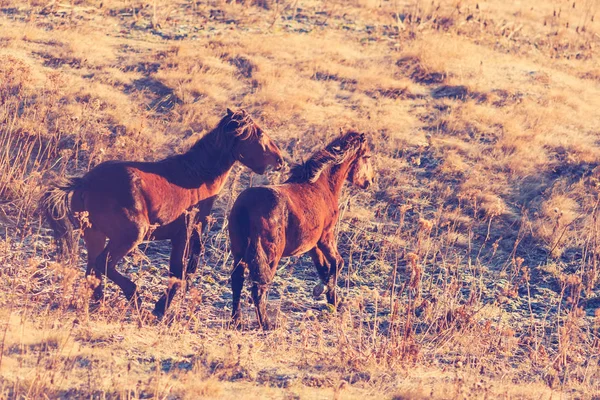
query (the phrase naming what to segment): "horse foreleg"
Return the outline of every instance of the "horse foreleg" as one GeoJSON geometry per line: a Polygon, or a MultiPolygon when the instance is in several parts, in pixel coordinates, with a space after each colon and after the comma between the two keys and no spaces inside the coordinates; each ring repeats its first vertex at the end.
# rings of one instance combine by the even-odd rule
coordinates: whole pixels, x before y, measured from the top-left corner
{"type": "MultiPolygon", "coordinates": [[[[201,251],[202,253],[201,232],[194,230],[191,235],[189,242],[189,257],[186,270],[186,276],[190,276],[196,272],[199,264],[201,251]]],[[[202,227],[205,225],[203,223],[202,227]]]]}
{"type": "Polygon", "coordinates": [[[330,271],[330,267],[328,262],[323,253],[317,246],[309,251],[309,253],[315,265],[320,279],[322,283],[315,286],[313,290],[313,296],[318,299],[326,289],[326,286],[329,280],[330,271]]]}
{"type": "Polygon", "coordinates": [[[330,268],[328,280],[326,284],[327,288],[327,297],[328,303],[337,306],[338,300],[336,290],[339,273],[343,268],[344,262],[337,249],[337,245],[332,236],[327,241],[319,242],[318,246],[329,263],[330,264],[330,268]]]}
{"type": "Polygon", "coordinates": [[[87,250],[87,266],[85,276],[88,283],[93,290],[93,300],[99,300],[103,298],[103,291],[102,276],[94,267],[97,259],[104,249],[106,241],[106,236],[101,231],[91,228],[85,229],[83,234],[84,240],[87,250]]]}
{"type": "Polygon", "coordinates": [[[195,218],[195,223],[200,229],[194,229],[189,240],[189,254],[190,254],[186,270],[186,275],[190,275],[196,272],[199,262],[199,257],[202,250],[201,236],[203,231],[207,225],[208,219],[213,206],[213,204],[217,196],[212,197],[202,201],[198,205],[198,212],[195,218]]]}
{"type": "Polygon", "coordinates": [[[154,315],[160,318],[165,314],[180,285],[183,278],[183,268],[184,262],[183,262],[186,244],[186,236],[179,236],[172,240],[172,249],[170,259],[170,280],[166,291],[156,303],[153,312],[154,315]]]}

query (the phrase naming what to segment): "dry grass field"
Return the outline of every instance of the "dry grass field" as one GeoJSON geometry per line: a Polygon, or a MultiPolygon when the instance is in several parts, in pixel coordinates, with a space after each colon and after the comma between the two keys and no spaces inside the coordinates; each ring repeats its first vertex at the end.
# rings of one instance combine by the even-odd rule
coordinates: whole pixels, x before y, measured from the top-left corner
{"type": "Polygon", "coordinates": [[[0,0],[0,398],[329,398],[460,399],[465,398],[598,399],[600,395],[600,91],[600,2],[593,0],[504,1],[500,0],[0,0]],[[106,159],[156,160],[185,150],[218,122],[227,107],[244,108],[273,136],[290,164],[300,162],[347,127],[369,133],[378,177],[374,188],[344,190],[338,236],[346,266],[339,283],[344,305],[336,312],[311,295],[318,276],[308,257],[291,258],[281,265],[269,295],[268,311],[278,327],[268,333],[258,330],[248,290],[244,290],[242,330],[227,329],[231,309],[230,258],[225,217],[238,193],[250,185],[283,181],[287,171],[258,176],[236,166],[220,197],[203,240],[202,264],[186,294],[179,294],[168,317],[158,322],[149,311],[167,283],[169,243],[145,243],[119,267],[135,279],[144,301],[141,312],[133,311],[116,287],[109,284],[106,301],[94,306],[83,275],[85,250],[74,264],[57,263],[49,232],[36,207],[43,188],[58,176],[79,175],[106,159]]]}

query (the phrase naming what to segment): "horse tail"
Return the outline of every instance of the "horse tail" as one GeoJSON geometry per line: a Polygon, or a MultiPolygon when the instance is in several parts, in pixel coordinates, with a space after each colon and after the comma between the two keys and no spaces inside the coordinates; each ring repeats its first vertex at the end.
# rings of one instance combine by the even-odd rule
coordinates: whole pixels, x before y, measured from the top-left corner
{"type": "Polygon", "coordinates": [[[74,237],[73,233],[74,229],[74,222],[71,218],[71,211],[69,205],[69,194],[81,186],[82,178],[63,178],[50,186],[42,196],[39,203],[39,207],[48,223],[53,231],[53,235],[57,248],[57,252],[62,260],[68,260],[72,258],[77,249],[77,242],[74,237]]]}
{"type": "Polygon", "coordinates": [[[250,277],[254,284],[262,285],[269,284],[271,272],[270,270],[268,257],[262,245],[260,236],[250,238],[247,250],[244,258],[248,267],[250,277]]]}
{"type": "Polygon", "coordinates": [[[250,278],[254,283],[261,284],[268,282],[269,271],[268,258],[262,246],[260,234],[252,229],[251,217],[248,208],[243,204],[239,204],[240,197],[230,212],[229,221],[229,226],[230,236],[239,240],[234,241],[240,245],[232,246],[232,250],[236,262],[232,273],[235,273],[238,268],[248,270],[250,278]]]}

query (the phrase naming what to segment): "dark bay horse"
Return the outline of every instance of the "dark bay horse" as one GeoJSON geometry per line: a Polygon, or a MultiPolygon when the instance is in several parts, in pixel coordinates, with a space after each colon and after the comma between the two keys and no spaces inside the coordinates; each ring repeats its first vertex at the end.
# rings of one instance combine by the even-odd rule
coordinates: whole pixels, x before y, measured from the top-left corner
{"type": "Polygon", "coordinates": [[[252,296],[260,326],[268,330],[270,326],[266,311],[266,295],[281,257],[294,256],[309,252],[315,264],[321,280],[325,286],[321,285],[314,289],[316,297],[326,290],[327,301],[337,307],[336,283],[339,272],[343,267],[344,262],[338,251],[334,230],[338,219],[339,209],[338,202],[345,179],[366,190],[373,182],[373,171],[364,134],[349,132],[331,142],[325,149],[317,152],[306,162],[293,168],[290,177],[284,184],[249,188],[239,195],[229,215],[229,232],[234,263],[231,279],[233,294],[233,323],[238,326],[241,315],[240,297],[244,281],[244,273],[247,268],[252,284],[252,296]]]}
{"type": "MultiPolygon", "coordinates": [[[[102,273],[118,285],[129,300],[134,299],[138,308],[140,303],[135,284],[116,270],[117,263],[143,240],[170,239],[172,244],[170,260],[170,276],[179,280],[183,278],[184,258],[187,250],[193,253],[186,272],[194,272],[200,248],[200,239],[198,231],[189,239],[185,212],[194,206],[198,208],[194,223],[206,224],[206,219],[235,162],[239,161],[257,174],[263,174],[269,166],[281,168],[283,161],[280,151],[269,137],[244,110],[234,112],[229,109],[216,128],[203,137],[185,153],[154,162],[111,161],[100,164],[80,178],[72,178],[49,188],[39,203],[53,231],[59,249],[64,255],[72,253],[76,246],[74,238],[72,213],[87,212],[88,223],[83,226],[83,235],[88,254],[86,277],[92,274],[98,279],[87,279],[94,282],[94,299],[103,298],[101,279],[102,273]]],[[[154,314],[162,317],[179,286],[178,282],[170,286],[155,305],[154,314]]]]}

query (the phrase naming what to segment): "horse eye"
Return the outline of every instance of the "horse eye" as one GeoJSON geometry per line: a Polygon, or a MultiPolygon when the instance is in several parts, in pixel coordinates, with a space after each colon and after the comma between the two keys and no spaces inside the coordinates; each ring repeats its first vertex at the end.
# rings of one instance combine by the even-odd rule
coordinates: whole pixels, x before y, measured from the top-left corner
{"type": "Polygon", "coordinates": [[[363,156],[364,159],[368,159],[372,158],[372,155],[367,155],[363,156]]]}

